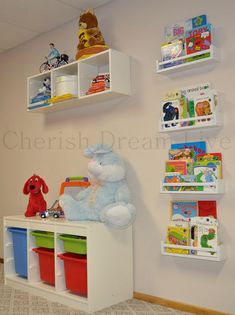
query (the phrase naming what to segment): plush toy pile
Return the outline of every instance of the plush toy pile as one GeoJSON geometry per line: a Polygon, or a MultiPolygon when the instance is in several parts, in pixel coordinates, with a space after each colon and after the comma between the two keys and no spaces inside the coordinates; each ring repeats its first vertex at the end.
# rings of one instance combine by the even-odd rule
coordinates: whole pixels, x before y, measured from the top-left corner
{"type": "Polygon", "coordinates": [[[79,43],[77,47],[78,51],[76,55],[76,60],[88,57],[89,56],[108,49],[108,46],[105,45],[105,41],[101,32],[98,25],[98,21],[95,14],[92,10],[89,10],[82,12],[79,19],[79,31],[78,35],[79,39],[79,43]]]}
{"type": "Polygon", "coordinates": [[[88,169],[89,180],[91,184],[89,187],[79,192],[75,200],[70,196],[65,194],[60,197],[60,204],[65,213],[66,220],[90,220],[103,222],[112,228],[122,229],[126,228],[134,222],[136,214],[136,210],[131,202],[130,193],[126,182],[124,165],[120,157],[112,151],[112,148],[107,145],[101,144],[97,144],[89,147],[84,152],[85,156],[89,158],[88,169]]]}

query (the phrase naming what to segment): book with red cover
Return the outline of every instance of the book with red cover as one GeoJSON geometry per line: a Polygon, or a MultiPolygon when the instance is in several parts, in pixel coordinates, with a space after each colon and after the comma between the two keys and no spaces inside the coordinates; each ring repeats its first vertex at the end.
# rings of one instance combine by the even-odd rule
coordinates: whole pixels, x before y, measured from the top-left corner
{"type": "Polygon", "coordinates": [[[211,216],[213,216],[216,220],[217,218],[217,212],[216,201],[214,200],[210,201],[206,200],[201,200],[199,201],[198,202],[198,215],[202,217],[211,216]]]}

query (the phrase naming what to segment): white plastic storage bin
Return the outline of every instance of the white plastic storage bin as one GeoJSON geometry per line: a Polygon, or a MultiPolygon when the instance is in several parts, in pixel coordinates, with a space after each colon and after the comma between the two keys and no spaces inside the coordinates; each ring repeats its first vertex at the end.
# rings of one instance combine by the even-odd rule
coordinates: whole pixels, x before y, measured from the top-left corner
{"type": "Polygon", "coordinates": [[[68,93],[73,95],[77,95],[78,93],[78,83],[77,76],[75,75],[62,75],[64,76],[60,76],[56,77],[55,91],[55,95],[57,96],[61,96],[68,93]]]}

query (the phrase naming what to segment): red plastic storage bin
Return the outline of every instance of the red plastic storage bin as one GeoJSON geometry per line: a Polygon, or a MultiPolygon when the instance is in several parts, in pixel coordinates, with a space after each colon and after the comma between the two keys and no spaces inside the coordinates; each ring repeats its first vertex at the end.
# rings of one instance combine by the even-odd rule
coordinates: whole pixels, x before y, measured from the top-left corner
{"type": "Polygon", "coordinates": [[[87,296],[87,260],[86,255],[82,255],[70,253],[65,253],[63,254],[59,254],[58,257],[64,261],[65,280],[67,289],[74,293],[84,296],[87,296]]]}
{"type": "Polygon", "coordinates": [[[54,251],[53,249],[41,248],[33,248],[33,251],[39,254],[39,260],[40,274],[41,280],[49,284],[54,285],[55,285],[55,277],[54,258],[54,251]]]}

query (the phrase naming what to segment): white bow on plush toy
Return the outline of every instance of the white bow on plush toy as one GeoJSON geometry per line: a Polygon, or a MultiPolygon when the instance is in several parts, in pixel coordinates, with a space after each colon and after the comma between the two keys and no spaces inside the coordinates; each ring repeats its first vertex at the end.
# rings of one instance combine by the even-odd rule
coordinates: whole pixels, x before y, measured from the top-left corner
{"type": "Polygon", "coordinates": [[[90,159],[88,163],[88,172],[91,185],[84,190],[80,191],[75,200],[70,196],[65,194],[60,197],[60,204],[65,213],[65,217],[69,220],[90,220],[103,222],[109,226],[115,228],[123,229],[126,228],[134,222],[136,214],[136,209],[131,203],[130,193],[125,178],[125,171],[123,162],[117,154],[113,152],[110,146],[102,144],[97,144],[89,147],[84,151],[84,155],[90,159]]]}

